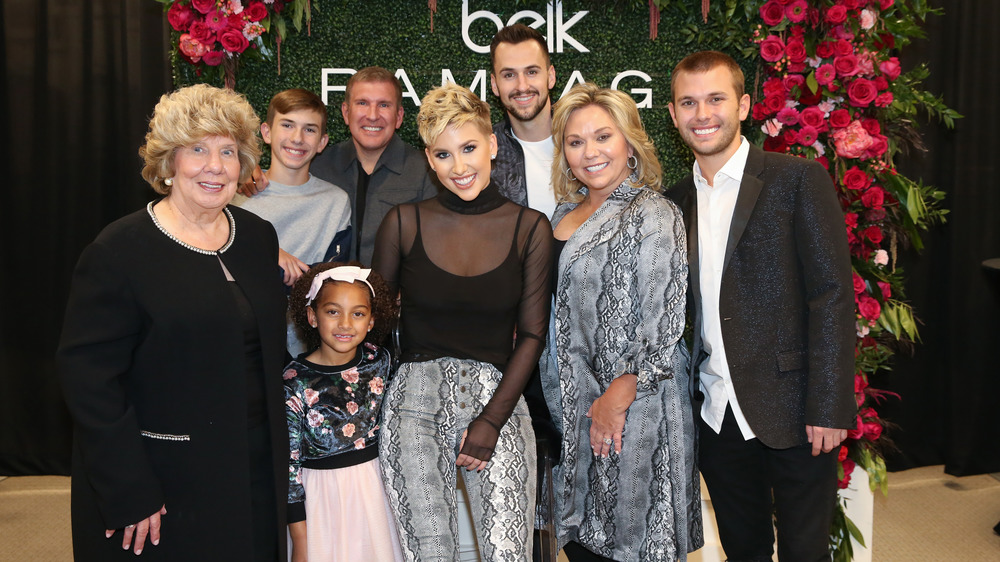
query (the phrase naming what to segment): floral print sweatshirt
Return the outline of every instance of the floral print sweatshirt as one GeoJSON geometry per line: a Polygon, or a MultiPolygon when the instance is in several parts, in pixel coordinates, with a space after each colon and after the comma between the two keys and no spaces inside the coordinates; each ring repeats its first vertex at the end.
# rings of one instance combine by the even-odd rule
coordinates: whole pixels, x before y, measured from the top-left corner
{"type": "Polygon", "coordinates": [[[390,357],[385,350],[367,342],[358,348],[356,357],[346,365],[324,366],[307,361],[304,353],[287,365],[283,373],[286,413],[290,448],[288,507],[289,523],[305,520],[305,491],[302,485],[301,468],[329,469],[346,467],[369,461],[377,456],[378,417],[390,368],[390,357]]]}

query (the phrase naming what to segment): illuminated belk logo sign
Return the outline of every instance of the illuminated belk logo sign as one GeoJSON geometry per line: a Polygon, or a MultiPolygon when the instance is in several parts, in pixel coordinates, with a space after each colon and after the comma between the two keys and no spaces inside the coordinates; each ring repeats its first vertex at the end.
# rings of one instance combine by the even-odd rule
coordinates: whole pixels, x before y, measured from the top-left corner
{"type": "Polygon", "coordinates": [[[484,10],[469,13],[469,0],[463,0],[461,26],[463,41],[468,48],[477,53],[489,53],[489,42],[485,45],[478,45],[472,41],[469,34],[470,24],[477,19],[488,19],[494,23],[497,31],[506,26],[521,22],[535,29],[546,27],[540,31],[547,39],[549,53],[563,53],[566,43],[580,52],[590,52],[587,48],[569,34],[570,28],[581,20],[589,12],[585,10],[575,13],[568,20],[564,20],[562,2],[548,2],[545,17],[536,11],[522,10],[512,15],[505,24],[497,14],[484,10]]]}

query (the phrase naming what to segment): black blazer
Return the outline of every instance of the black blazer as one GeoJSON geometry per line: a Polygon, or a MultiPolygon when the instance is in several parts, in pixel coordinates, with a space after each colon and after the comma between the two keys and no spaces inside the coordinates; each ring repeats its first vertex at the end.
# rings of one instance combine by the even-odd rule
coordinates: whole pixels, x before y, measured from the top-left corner
{"type": "Polygon", "coordinates": [[[200,254],[182,247],[157,230],[144,208],[111,224],[84,251],[75,270],[57,359],[61,382],[74,423],[72,519],[76,560],[135,560],[135,555],[121,549],[122,533],[105,540],[104,528],[117,529],[149,516],[165,504],[168,512],[162,519],[162,539],[158,546],[145,545],[142,560],[247,560],[250,556],[251,511],[244,326],[233,295],[219,264],[220,258],[245,293],[256,319],[261,344],[271,455],[276,507],[274,534],[284,552],[288,449],[281,374],[285,350],[285,299],[278,271],[276,233],[269,223],[242,209],[230,207],[237,228],[233,245],[219,256],[200,254]]]}
{"type": "MultiPolygon", "coordinates": [[[[805,425],[853,429],[857,410],[853,392],[855,332],[852,272],[843,214],[829,175],[819,163],[786,155],[767,152],[751,145],[733,216],[724,262],[719,303],[723,338],[735,391],[748,423],[759,439],[770,448],[786,448],[807,443],[805,425]]],[[[703,357],[696,189],[691,175],[670,188],[667,195],[683,209],[689,242],[690,300],[695,317],[694,358],[703,357]]],[[[691,361],[695,375],[701,360],[691,361]]]]}

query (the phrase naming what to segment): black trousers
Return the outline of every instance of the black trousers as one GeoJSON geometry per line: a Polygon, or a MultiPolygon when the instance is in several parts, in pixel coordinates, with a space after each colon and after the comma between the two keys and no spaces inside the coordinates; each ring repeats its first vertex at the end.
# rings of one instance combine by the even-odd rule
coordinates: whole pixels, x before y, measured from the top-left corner
{"type": "Polygon", "coordinates": [[[715,433],[698,415],[700,425],[699,462],[713,505],[722,545],[729,561],[771,561],[774,543],[773,522],[778,534],[778,556],[781,561],[800,562],[830,560],[829,535],[835,506],[837,487],[836,450],[815,457],[811,455],[811,445],[782,449],[769,448],[755,438],[748,441],[743,438],[731,409],[727,408],[720,435],[715,433]]]}

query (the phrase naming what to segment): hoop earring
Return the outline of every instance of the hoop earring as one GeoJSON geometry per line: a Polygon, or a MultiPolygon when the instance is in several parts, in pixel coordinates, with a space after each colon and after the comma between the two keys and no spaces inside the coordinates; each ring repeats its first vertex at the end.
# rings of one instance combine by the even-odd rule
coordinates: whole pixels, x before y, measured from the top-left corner
{"type": "Polygon", "coordinates": [[[572,174],[571,169],[572,168],[568,167],[564,171],[564,175],[566,176],[569,181],[576,181],[576,179],[572,174]]]}
{"type": "Polygon", "coordinates": [[[627,167],[630,169],[634,170],[637,168],[638,162],[637,157],[633,154],[628,157],[627,162],[627,167]]]}

